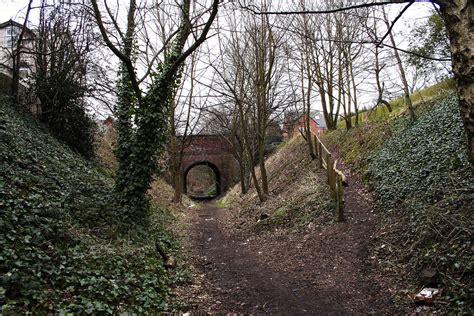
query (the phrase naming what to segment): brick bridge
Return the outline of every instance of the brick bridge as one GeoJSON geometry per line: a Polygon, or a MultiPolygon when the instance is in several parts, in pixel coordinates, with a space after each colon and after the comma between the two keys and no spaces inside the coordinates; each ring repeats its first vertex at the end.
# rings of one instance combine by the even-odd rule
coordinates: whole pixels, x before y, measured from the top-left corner
{"type": "Polygon", "coordinates": [[[187,194],[187,185],[186,181],[189,171],[194,167],[200,165],[206,165],[212,169],[216,176],[216,183],[217,195],[226,192],[238,179],[239,174],[238,163],[232,154],[232,146],[224,137],[217,135],[192,135],[186,137],[190,139],[189,145],[185,148],[181,167],[181,171],[183,188],[183,192],[187,194]]]}

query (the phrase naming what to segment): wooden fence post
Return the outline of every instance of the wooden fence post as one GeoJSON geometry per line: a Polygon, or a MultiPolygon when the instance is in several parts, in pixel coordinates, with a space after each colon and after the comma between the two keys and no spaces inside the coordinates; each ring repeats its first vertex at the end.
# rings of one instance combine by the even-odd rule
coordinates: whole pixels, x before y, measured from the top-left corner
{"type": "Polygon", "coordinates": [[[338,220],[339,222],[343,222],[345,220],[344,217],[344,206],[343,189],[342,178],[341,176],[337,174],[336,176],[337,178],[337,186],[336,184],[337,190],[337,206],[338,220]]]}
{"type": "Polygon", "coordinates": [[[322,168],[323,164],[322,166],[322,147],[319,141],[317,139],[317,146],[318,158],[318,162],[319,168],[322,168]]]}
{"type": "Polygon", "coordinates": [[[314,142],[314,149],[316,158],[320,157],[319,156],[318,147],[318,143],[317,136],[313,134],[314,138],[313,136],[314,142]]]}
{"type": "Polygon", "coordinates": [[[328,152],[326,155],[327,177],[328,179],[328,183],[331,187],[331,171],[330,173],[331,166],[330,168],[331,164],[331,156],[328,152]]]}
{"type": "MultiPolygon", "coordinates": [[[[343,181],[345,181],[345,177],[343,173],[337,169],[337,160],[334,159],[331,154],[325,146],[320,141],[317,135],[313,134],[314,138],[315,145],[316,157],[318,160],[318,165],[320,169],[324,167],[323,161],[326,166],[327,177],[327,181],[331,191],[331,196],[336,203],[336,210],[338,218],[338,222],[344,222],[344,210],[343,181]]],[[[310,137],[309,142],[313,141],[310,137]]]]}
{"type": "Polygon", "coordinates": [[[336,178],[336,173],[333,167],[334,163],[332,156],[328,152],[327,161],[327,169],[328,179],[328,183],[331,189],[331,195],[334,200],[338,199],[337,198],[336,178]]]}

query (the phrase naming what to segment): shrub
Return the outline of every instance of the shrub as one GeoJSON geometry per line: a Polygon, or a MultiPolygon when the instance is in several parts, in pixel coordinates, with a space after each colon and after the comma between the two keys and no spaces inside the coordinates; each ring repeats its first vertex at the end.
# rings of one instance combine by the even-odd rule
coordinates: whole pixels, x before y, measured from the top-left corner
{"type": "Polygon", "coordinates": [[[36,92],[41,102],[41,112],[39,116],[40,120],[45,123],[54,135],[63,141],[71,148],[79,153],[84,157],[89,159],[94,156],[94,147],[95,135],[97,127],[94,121],[86,112],[86,105],[83,99],[84,88],[76,82],[67,80],[59,82],[57,78],[40,76],[36,80],[36,92]]]}

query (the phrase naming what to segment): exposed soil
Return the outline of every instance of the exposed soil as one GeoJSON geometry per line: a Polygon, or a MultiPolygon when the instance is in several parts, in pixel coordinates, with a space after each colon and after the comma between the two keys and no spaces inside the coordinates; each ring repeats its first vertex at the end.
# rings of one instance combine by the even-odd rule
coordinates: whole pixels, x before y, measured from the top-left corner
{"type": "Polygon", "coordinates": [[[235,313],[306,314],[389,314],[395,313],[393,303],[389,300],[390,295],[379,274],[375,272],[368,257],[371,240],[371,234],[377,222],[377,218],[373,211],[371,196],[359,181],[347,170],[349,186],[345,189],[346,205],[346,223],[334,223],[326,226],[310,225],[302,230],[278,229],[251,234],[240,234],[237,223],[228,223],[230,212],[205,203],[201,209],[192,210],[190,218],[192,222],[189,234],[191,241],[192,255],[197,272],[194,284],[186,289],[185,297],[190,303],[189,309],[194,312],[235,313]]]}

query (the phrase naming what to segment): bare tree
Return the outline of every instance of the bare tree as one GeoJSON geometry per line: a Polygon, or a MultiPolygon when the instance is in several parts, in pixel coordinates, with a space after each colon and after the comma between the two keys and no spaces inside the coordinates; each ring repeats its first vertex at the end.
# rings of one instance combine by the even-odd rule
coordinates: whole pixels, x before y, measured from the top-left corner
{"type": "MultiPolygon", "coordinates": [[[[214,68],[219,78],[216,88],[222,99],[229,105],[229,109],[222,112],[234,116],[228,120],[233,123],[229,131],[233,138],[232,142],[236,147],[236,153],[241,169],[241,176],[244,176],[249,165],[253,184],[260,200],[264,201],[269,193],[267,172],[265,162],[265,148],[267,137],[267,131],[269,126],[288,101],[288,97],[285,91],[284,76],[285,67],[282,47],[284,33],[276,31],[268,17],[259,18],[245,12],[234,11],[234,15],[230,17],[228,23],[233,30],[225,41],[223,49],[222,64],[214,68]],[[256,176],[259,170],[260,177],[256,176]]],[[[247,190],[244,180],[241,184],[243,193],[247,190]]],[[[265,6],[265,1],[259,4],[265,6]]]]}
{"type": "Polygon", "coordinates": [[[146,29],[147,24],[146,14],[151,10],[161,10],[170,6],[172,2],[157,3],[151,8],[139,8],[135,0],[129,0],[125,31],[121,29],[115,16],[111,13],[105,1],[102,11],[97,0],[91,0],[94,16],[104,41],[109,49],[118,57],[121,63],[121,70],[116,114],[118,119],[117,126],[118,135],[117,146],[117,156],[119,163],[115,187],[121,203],[129,209],[126,215],[138,220],[146,218],[146,195],[152,176],[156,169],[156,162],[154,158],[158,151],[163,149],[166,143],[168,126],[169,126],[168,114],[172,88],[176,82],[179,69],[183,63],[206,39],[212,24],[217,14],[219,1],[214,0],[210,7],[200,6],[196,11],[190,0],[184,0],[175,10],[176,21],[170,20],[168,41],[164,42],[159,41],[154,50],[148,48],[152,41],[141,43],[137,42],[137,34],[139,30],[146,29]],[[138,69],[135,56],[140,49],[140,44],[152,53],[142,78],[138,77],[138,69]],[[104,23],[103,10],[107,12],[108,20],[104,23]],[[169,54],[163,55],[168,46],[169,54]]]}
{"type": "Polygon", "coordinates": [[[412,121],[416,119],[416,115],[415,114],[410,96],[410,91],[407,80],[404,67],[400,56],[397,49],[396,50],[397,45],[395,41],[387,15],[383,7],[382,6],[383,18],[384,22],[387,27],[387,33],[393,48],[393,52],[399,71],[403,89],[404,93],[404,99],[407,109],[409,116],[412,121]]]}
{"type": "Polygon", "coordinates": [[[183,71],[184,75],[179,90],[170,102],[169,112],[170,124],[169,137],[167,149],[170,162],[170,169],[174,191],[173,201],[180,204],[182,200],[182,189],[183,185],[181,175],[181,170],[185,149],[191,145],[193,132],[195,131],[199,117],[192,119],[192,115],[196,76],[196,66],[198,50],[191,57],[188,67],[183,71]],[[189,84],[188,90],[184,89],[184,82],[189,84]],[[188,95],[184,96],[185,92],[188,95]]]}
{"type": "MultiPolygon", "coordinates": [[[[303,113],[305,129],[304,133],[306,138],[310,155],[312,159],[316,158],[316,150],[312,141],[311,129],[310,128],[311,113],[312,93],[314,88],[315,80],[312,68],[312,54],[313,44],[311,40],[311,22],[308,16],[301,16],[297,22],[301,32],[297,38],[296,36],[297,42],[295,46],[299,46],[300,55],[297,61],[300,69],[301,93],[301,99],[303,107],[303,113]]],[[[297,115],[296,119],[299,119],[297,115]]]]}
{"type": "Polygon", "coordinates": [[[320,96],[324,117],[329,130],[333,130],[337,128],[337,120],[341,105],[341,90],[336,87],[341,84],[342,75],[340,72],[342,69],[339,64],[341,51],[337,49],[337,45],[335,41],[335,30],[333,26],[332,19],[328,16],[320,15],[313,18],[314,22],[312,29],[312,37],[315,47],[312,51],[312,64],[316,79],[315,82],[320,96]]]}
{"type": "Polygon", "coordinates": [[[41,103],[41,110],[38,114],[39,119],[46,124],[55,135],[84,156],[90,158],[94,156],[94,122],[87,112],[88,103],[86,97],[90,88],[88,77],[90,70],[91,52],[93,48],[93,26],[84,7],[73,4],[59,3],[51,3],[46,0],[42,0],[39,10],[39,22],[36,28],[36,35],[34,48],[29,52],[35,63],[35,70],[32,77],[33,90],[41,103]]]}
{"type": "MultiPolygon", "coordinates": [[[[469,158],[472,170],[474,170],[474,101],[473,90],[474,80],[472,70],[474,62],[472,58],[474,48],[474,44],[472,26],[472,13],[474,9],[474,2],[465,0],[433,0],[433,3],[439,5],[440,12],[445,22],[449,38],[452,57],[453,72],[456,80],[459,99],[459,104],[461,115],[463,121],[469,158]]],[[[390,32],[394,24],[414,1],[412,0],[394,0],[392,1],[381,1],[365,2],[352,5],[333,5],[325,9],[290,11],[262,11],[246,5],[241,5],[241,7],[257,15],[280,15],[284,16],[291,15],[300,14],[323,15],[353,9],[382,6],[392,3],[408,3],[393,22],[388,31],[390,32]]],[[[382,44],[388,33],[377,44],[382,44]]]]}

